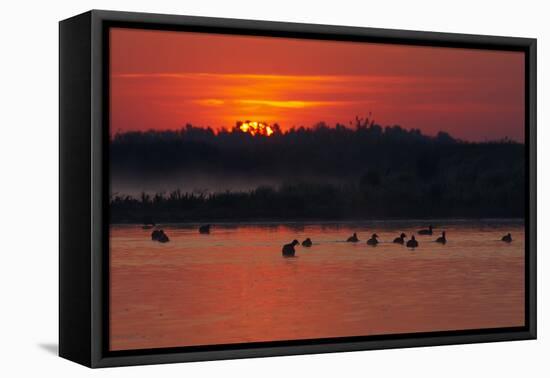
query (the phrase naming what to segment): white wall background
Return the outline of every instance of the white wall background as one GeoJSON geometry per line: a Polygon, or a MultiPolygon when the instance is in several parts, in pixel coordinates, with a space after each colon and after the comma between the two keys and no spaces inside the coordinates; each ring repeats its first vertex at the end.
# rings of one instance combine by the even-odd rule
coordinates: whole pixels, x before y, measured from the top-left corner
{"type": "Polygon", "coordinates": [[[544,236],[549,230],[550,205],[544,195],[549,186],[550,178],[545,165],[550,163],[548,119],[550,44],[549,12],[544,1],[482,1],[478,0],[442,1],[413,0],[351,1],[346,0],[322,1],[274,0],[270,1],[222,0],[179,1],[143,0],[123,1],[84,0],[80,1],[12,1],[3,3],[0,39],[0,162],[1,166],[0,207],[0,375],[4,377],[33,376],[107,376],[111,377],[180,376],[230,377],[355,376],[459,377],[474,376],[516,377],[525,375],[549,376],[550,327],[546,321],[549,313],[549,301],[544,299],[549,282],[550,270],[546,256],[550,243],[544,236]],[[57,341],[58,147],[58,21],[93,8],[194,15],[436,31],[533,37],[538,38],[538,126],[539,260],[539,341],[530,341],[301,356],[94,370],[86,369],[56,356],[57,341]]]}

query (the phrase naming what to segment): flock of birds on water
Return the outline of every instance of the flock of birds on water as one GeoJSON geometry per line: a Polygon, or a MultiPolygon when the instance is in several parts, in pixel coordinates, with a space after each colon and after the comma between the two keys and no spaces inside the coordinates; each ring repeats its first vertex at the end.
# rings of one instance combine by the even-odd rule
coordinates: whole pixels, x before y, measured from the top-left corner
{"type": "MultiPolygon", "coordinates": [[[[301,243],[296,239],[289,243],[282,246],[282,255],[285,257],[294,257],[296,253],[295,247],[301,244],[302,247],[310,248],[313,244],[312,240],[308,237],[301,243]]],[[[413,234],[409,240],[405,241],[406,233],[402,233],[392,241],[393,243],[403,245],[412,249],[419,247],[419,243],[413,234]]],[[[151,240],[163,243],[169,242],[170,239],[162,229],[155,229],[151,235],[151,240]]],[[[375,246],[379,244],[378,236],[375,232],[367,241],[366,244],[370,246],[375,246]]],[[[199,226],[199,234],[210,234],[211,224],[199,226]]],[[[434,241],[443,245],[447,243],[446,232],[442,230],[441,235],[434,241]]],[[[433,226],[429,225],[428,229],[422,229],[418,231],[418,235],[433,235],[433,226]]],[[[356,232],[345,241],[351,243],[356,243],[360,242],[356,232]]],[[[512,243],[512,238],[511,233],[508,233],[501,238],[501,242],[512,243]]],[[[142,227],[148,229],[153,228],[155,224],[147,224],[142,227]]]]}

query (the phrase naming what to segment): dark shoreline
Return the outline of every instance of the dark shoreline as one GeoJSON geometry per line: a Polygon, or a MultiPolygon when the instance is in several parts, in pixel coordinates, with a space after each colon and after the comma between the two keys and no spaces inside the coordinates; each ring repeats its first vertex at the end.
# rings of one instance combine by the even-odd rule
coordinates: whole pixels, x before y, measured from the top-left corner
{"type": "Polygon", "coordinates": [[[135,192],[143,190],[139,195],[132,196],[115,190],[111,192],[109,215],[112,223],[144,223],[148,219],[158,222],[203,222],[271,220],[311,220],[433,218],[520,218],[525,216],[525,146],[506,139],[498,142],[471,143],[458,140],[443,132],[434,137],[422,135],[419,130],[406,130],[399,127],[385,127],[357,120],[355,127],[340,126],[333,128],[321,124],[311,129],[297,129],[266,138],[231,132],[216,134],[204,129],[189,126],[177,132],[118,133],[111,142],[110,175],[122,184],[128,180],[135,192]],[[235,180],[252,189],[228,189],[235,180]],[[259,174],[272,179],[270,185],[255,181],[259,174]],[[150,194],[144,190],[152,185],[160,187],[150,194]],[[194,176],[199,173],[209,179],[205,182],[194,176]]]}

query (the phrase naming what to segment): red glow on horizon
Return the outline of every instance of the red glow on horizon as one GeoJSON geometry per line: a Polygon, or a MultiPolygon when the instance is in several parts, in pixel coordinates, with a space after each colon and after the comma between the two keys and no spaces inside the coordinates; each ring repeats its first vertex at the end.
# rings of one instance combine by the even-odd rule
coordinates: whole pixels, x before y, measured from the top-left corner
{"type": "Polygon", "coordinates": [[[333,126],[338,123],[346,125],[356,117],[374,112],[378,125],[397,125],[407,129],[415,128],[430,136],[442,130],[464,140],[497,140],[505,137],[524,142],[524,55],[520,52],[512,52],[310,40],[127,29],[114,28],[111,33],[111,132],[178,129],[186,124],[218,130],[231,128],[237,120],[261,120],[268,125],[279,124],[282,133],[294,127],[311,127],[320,122],[333,126]]]}

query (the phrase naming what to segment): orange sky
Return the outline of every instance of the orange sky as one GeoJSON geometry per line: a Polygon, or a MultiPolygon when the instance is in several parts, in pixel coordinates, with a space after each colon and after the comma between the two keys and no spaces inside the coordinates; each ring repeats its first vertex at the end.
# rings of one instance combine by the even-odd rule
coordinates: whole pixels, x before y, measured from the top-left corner
{"type": "Polygon", "coordinates": [[[111,131],[179,129],[187,123],[199,126],[233,127],[238,120],[256,120],[280,124],[283,130],[296,126],[311,126],[320,121],[346,124],[357,116],[366,117],[371,111],[377,123],[384,125],[398,124],[406,128],[418,128],[430,136],[443,129],[456,137],[468,140],[495,140],[506,136],[519,141],[524,141],[524,53],[393,45],[239,36],[115,28],[111,30],[111,131]]]}

